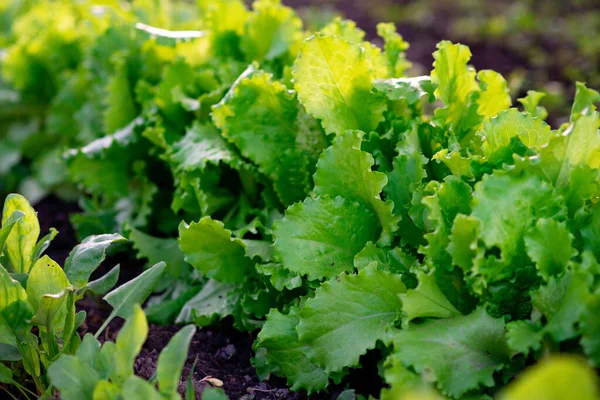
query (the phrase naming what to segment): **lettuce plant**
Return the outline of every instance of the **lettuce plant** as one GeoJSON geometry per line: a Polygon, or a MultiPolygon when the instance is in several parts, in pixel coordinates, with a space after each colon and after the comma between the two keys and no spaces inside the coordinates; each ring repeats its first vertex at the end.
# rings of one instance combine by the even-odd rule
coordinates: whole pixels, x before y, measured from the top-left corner
{"type": "MultiPolygon", "coordinates": [[[[108,234],[89,237],[73,249],[62,268],[49,257],[43,254],[57,233],[55,229],[39,240],[40,228],[36,213],[24,197],[13,193],[7,197],[4,204],[0,234],[0,351],[0,382],[14,386],[26,398],[41,396],[52,397],[53,385],[48,374],[53,363],[65,356],[76,354],[82,342],[77,330],[85,319],[85,311],[76,312],[75,302],[88,291],[97,294],[107,294],[104,298],[114,309],[104,326],[96,333],[97,337],[115,316],[129,319],[134,309],[134,305],[145,300],[161,278],[165,265],[160,263],[126,284],[108,293],[117,282],[119,271],[118,265],[105,275],[91,282],[89,278],[105,258],[108,247],[114,243],[126,241],[120,234],[108,234]],[[31,378],[37,392],[33,393],[27,382],[31,378]]],[[[0,387],[12,395],[4,386],[0,387]]]]}
{"type": "MultiPolygon", "coordinates": [[[[598,397],[592,369],[599,367],[600,231],[600,146],[598,92],[578,83],[569,121],[558,127],[548,126],[541,93],[532,91],[514,103],[503,76],[491,70],[475,71],[469,64],[472,52],[465,46],[445,41],[438,43],[430,75],[407,77],[406,44],[390,23],[377,26],[383,47],[364,41],[364,33],[351,21],[335,19],[317,33],[305,32],[295,13],[275,0],[258,0],[249,11],[241,1],[200,2],[199,32],[176,32],[124,25],[97,42],[97,49],[121,49],[104,72],[110,79],[115,107],[107,113],[107,135],[69,153],[67,162],[71,178],[91,196],[83,203],[86,213],[74,219],[81,232],[124,229],[141,259],[166,262],[161,295],[152,299],[147,310],[150,320],[207,325],[228,318],[238,329],[257,331],[254,363],[260,376],[284,376],[292,389],[316,393],[342,381],[368,351],[381,355],[380,371],[388,386],[381,393],[382,399],[498,397],[513,399],[544,397],[547,384],[557,395],[569,385],[556,377],[569,373],[585,399],[598,397]],[[532,370],[504,387],[531,364],[532,370]],[[580,359],[555,354],[576,353],[580,359]]],[[[98,376],[123,390],[122,381],[97,371],[98,376]]]]}

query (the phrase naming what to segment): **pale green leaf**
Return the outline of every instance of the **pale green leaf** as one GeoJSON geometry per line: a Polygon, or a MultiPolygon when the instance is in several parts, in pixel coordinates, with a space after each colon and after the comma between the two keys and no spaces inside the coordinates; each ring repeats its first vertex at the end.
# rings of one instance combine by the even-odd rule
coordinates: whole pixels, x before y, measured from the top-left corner
{"type": "Polygon", "coordinates": [[[15,211],[20,211],[25,215],[18,220],[8,236],[5,243],[6,247],[4,251],[14,271],[18,273],[29,273],[33,263],[34,249],[40,233],[40,228],[38,219],[35,211],[24,197],[18,194],[11,194],[6,197],[4,204],[2,218],[2,227],[6,226],[15,221],[12,216],[15,211]]]}
{"type": "Polygon", "coordinates": [[[304,105],[308,113],[321,120],[326,132],[340,134],[349,129],[358,129],[368,132],[376,128],[383,118],[383,112],[386,107],[386,101],[384,97],[373,92],[373,65],[359,44],[351,42],[337,36],[325,36],[318,34],[306,40],[294,65],[294,81],[300,102],[304,105]]]}
{"type": "Polygon", "coordinates": [[[484,117],[492,117],[511,106],[511,100],[506,80],[502,76],[502,75],[492,70],[482,70],[477,73],[477,77],[480,83],[482,89],[477,101],[478,107],[477,112],[484,117]]]}
{"type": "Polygon", "coordinates": [[[534,399],[555,400],[571,399],[586,400],[594,400],[600,398],[599,382],[596,374],[584,361],[574,357],[557,355],[545,359],[527,370],[522,374],[498,396],[498,400],[530,400],[534,399]]]}
{"type": "Polygon", "coordinates": [[[534,148],[538,150],[548,144],[554,135],[549,126],[542,120],[535,118],[528,114],[524,114],[513,108],[501,112],[495,117],[485,121],[482,130],[477,134],[481,136],[483,143],[482,149],[485,155],[493,161],[498,157],[498,153],[511,145],[511,139],[518,138],[527,148],[534,148]]]}
{"type": "Polygon", "coordinates": [[[122,394],[123,398],[129,399],[133,399],[138,398],[146,400],[161,400],[163,399],[159,393],[156,390],[153,385],[146,381],[141,378],[132,375],[127,379],[123,385],[122,394]]]}
{"type": "Polygon", "coordinates": [[[467,65],[471,57],[470,49],[466,46],[445,41],[441,41],[437,46],[437,51],[432,54],[435,60],[433,64],[434,68],[431,73],[431,81],[438,86],[435,92],[435,96],[446,104],[448,108],[446,123],[460,124],[462,119],[467,112],[469,99],[472,92],[479,90],[479,86],[476,80],[476,74],[475,70],[467,65]]]}

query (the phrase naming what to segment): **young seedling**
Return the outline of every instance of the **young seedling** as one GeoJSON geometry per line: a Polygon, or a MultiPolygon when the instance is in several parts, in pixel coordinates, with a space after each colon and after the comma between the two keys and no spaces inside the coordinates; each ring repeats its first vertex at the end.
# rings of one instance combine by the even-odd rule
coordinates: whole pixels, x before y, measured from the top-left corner
{"type": "MultiPolygon", "coordinates": [[[[90,282],[90,277],[106,257],[106,251],[111,244],[126,241],[120,234],[109,234],[88,237],[72,250],[63,268],[43,253],[57,233],[54,229],[46,236],[39,240],[40,227],[35,211],[22,195],[12,194],[5,199],[0,233],[0,324],[0,382],[13,386],[25,399],[40,396],[48,398],[53,396],[54,386],[48,375],[49,367],[63,356],[76,354],[82,341],[76,329],[84,322],[85,311],[76,312],[75,303],[88,291],[98,294],[106,294],[117,282],[119,271],[118,265],[101,278],[90,282]],[[33,380],[36,393],[27,387],[27,379],[33,380]]],[[[160,280],[165,263],[159,263],[135,279],[107,294],[105,298],[114,308],[114,312],[97,334],[116,316],[129,317],[136,303],[142,303],[160,280]]],[[[16,395],[2,384],[1,389],[12,397],[16,395]]]]}

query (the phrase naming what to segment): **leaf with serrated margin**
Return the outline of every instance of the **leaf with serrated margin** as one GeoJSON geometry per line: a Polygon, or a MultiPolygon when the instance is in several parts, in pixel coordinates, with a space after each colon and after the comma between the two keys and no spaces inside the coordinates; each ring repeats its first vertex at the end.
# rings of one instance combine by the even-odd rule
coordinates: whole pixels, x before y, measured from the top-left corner
{"type": "Polygon", "coordinates": [[[386,108],[386,98],[373,92],[373,64],[361,46],[337,36],[325,36],[318,34],[306,40],[294,65],[294,81],[299,100],[305,107],[308,113],[321,120],[326,132],[340,134],[349,129],[358,129],[368,132],[376,128],[383,119],[383,112],[386,108]]]}
{"type": "Polygon", "coordinates": [[[272,373],[286,377],[292,391],[302,389],[306,390],[308,394],[325,389],[329,382],[329,377],[322,367],[318,366],[308,358],[307,353],[309,346],[298,339],[296,328],[299,322],[299,309],[293,306],[287,315],[280,312],[276,309],[270,311],[253,347],[257,355],[257,359],[265,358],[265,365],[255,365],[261,374],[272,373]]]}
{"type": "Polygon", "coordinates": [[[377,216],[383,231],[381,240],[386,243],[391,240],[391,233],[395,231],[400,217],[392,215],[393,205],[391,201],[382,201],[380,194],[387,183],[387,176],[383,173],[371,170],[374,160],[371,154],[360,150],[361,142],[363,133],[359,131],[348,131],[337,136],[331,146],[323,152],[317,164],[317,170],[314,176],[315,187],[314,191],[320,195],[340,196],[349,201],[355,201],[365,207],[369,207],[377,216]]]}
{"type": "Polygon", "coordinates": [[[235,162],[240,162],[234,152],[229,146],[218,130],[211,124],[201,124],[196,121],[192,126],[187,129],[184,137],[173,145],[169,156],[169,160],[172,165],[175,174],[185,173],[197,170],[203,170],[209,162],[216,165],[220,163],[231,164],[235,162]]]}
{"type": "Polygon", "coordinates": [[[404,321],[409,322],[417,318],[433,317],[436,318],[449,318],[462,315],[447,299],[440,289],[436,281],[435,275],[431,273],[428,274],[422,271],[417,272],[418,286],[414,289],[410,289],[405,293],[400,295],[402,302],[402,311],[405,316],[404,321]]]}
{"type": "Polygon", "coordinates": [[[358,364],[360,356],[373,348],[378,340],[382,340],[398,318],[401,310],[401,302],[398,295],[406,290],[400,275],[393,274],[378,269],[373,264],[355,275],[341,275],[335,280],[325,282],[315,293],[315,298],[308,299],[300,314],[300,320],[297,330],[300,341],[309,345],[307,352],[310,359],[328,372],[335,372],[358,364]]]}
{"type": "Polygon", "coordinates": [[[505,327],[504,320],[491,318],[482,307],[470,314],[449,319],[432,320],[419,325],[413,325],[408,329],[400,331],[393,336],[394,353],[404,365],[413,367],[419,374],[427,370],[431,371],[429,375],[435,380],[442,393],[457,398],[481,386],[491,387],[495,384],[493,374],[508,364],[510,353],[505,341],[505,327]]]}
{"type": "Polygon", "coordinates": [[[279,195],[286,204],[291,204],[305,196],[309,186],[309,177],[307,173],[308,160],[296,146],[298,107],[294,94],[279,82],[271,80],[271,76],[251,65],[238,79],[220,103],[213,107],[213,121],[227,139],[238,147],[242,155],[257,164],[260,171],[274,181],[279,195]]]}
{"type": "Polygon", "coordinates": [[[355,202],[351,202],[341,197],[331,198],[327,196],[322,196],[315,199],[308,198],[302,203],[295,204],[287,209],[284,218],[276,222],[274,226],[274,246],[286,269],[306,276],[310,279],[332,278],[341,272],[349,272],[353,270],[353,258],[370,241],[376,241],[381,232],[376,216],[368,209],[355,202]]]}
{"type": "Polygon", "coordinates": [[[509,92],[506,81],[502,75],[492,70],[482,70],[477,73],[477,76],[482,90],[477,100],[478,107],[477,112],[484,117],[491,117],[495,116],[500,112],[510,107],[512,101],[509,92]]]}
{"type": "Polygon", "coordinates": [[[205,275],[211,278],[227,283],[239,283],[243,282],[248,273],[254,270],[254,263],[245,254],[245,247],[242,241],[231,236],[231,231],[225,229],[223,223],[208,217],[204,217],[197,222],[189,224],[182,222],[179,227],[179,245],[186,261],[205,275]]]}
{"type": "Polygon", "coordinates": [[[528,256],[536,263],[540,275],[546,280],[551,276],[555,276],[561,274],[565,269],[571,258],[579,254],[572,246],[574,237],[569,231],[565,223],[561,223],[551,219],[541,218],[537,220],[535,227],[525,236],[525,244],[528,256]]]}
{"type": "Polygon", "coordinates": [[[522,144],[529,148],[533,148],[539,151],[541,148],[546,146],[554,136],[549,125],[542,120],[536,118],[528,114],[521,113],[515,107],[501,112],[493,118],[485,121],[483,128],[477,133],[483,140],[482,150],[485,156],[492,162],[496,162],[504,159],[505,153],[512,154],[511,144],[513,138],[518,138],[522,144]]]}

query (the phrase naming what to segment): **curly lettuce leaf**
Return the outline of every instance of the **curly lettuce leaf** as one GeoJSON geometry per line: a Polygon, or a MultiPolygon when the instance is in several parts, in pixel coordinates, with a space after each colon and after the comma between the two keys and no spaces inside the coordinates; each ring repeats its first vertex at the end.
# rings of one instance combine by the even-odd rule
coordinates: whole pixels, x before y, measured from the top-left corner
{"type": "Polygon", "coordinates": [[[302,203],[297,203],[287,209],[283,219],[275,223],[273,235],[276,252],[282,261],[285,268],[293,272],[306,276],[310,279],[332,278],[342,272],[349,272],[353,270],[353,258],[368,242],[376,241],[381,233],[379,225],[375,214],[358,203],[347,200],[341,197],[332,198],[328,196],[321,196],[315,199],[308,198],[302,203]]]}
{"type": "Polygon", "coordinates": [[[304,44],[294,66],[294,80],[299,99],[309,113],[321,121],[326,132],[340,134],[349,129],[358,129],[368,132],[376,128],[383,119],[383,112],[386,107],[386,99],[378,93],[373,92],[372,63],[359,44],[344,39],[338,36],[325,36],[320,33],[308,39],[304,44]]]}
{"type": "Polygon", "coordinates": [[[299,339],[308,345],[307,354],[311,360],[324,368],[326,372],[335,372],[358,364],[360,356],[374,347],[377,341],[385,338],[387,330],[392,327],[400,314],[401,302],[398,295],[406,290],[400,276],[384,271],[377,270],[375,266],[369,266],[355,275],[340,275],[337,280],[327,281],[315,292],[315,298],[308,299],[300,314],[300,321],[297,328],[299,339]]]}
{"type": "Polygon", "coordinates": [[[482,387],[492,387],[495,383],[493,375],[508,364],[510,355],[504,336],[504,320],[491,318],[484,309],[480,308],[471,314],[447,319],[429,321],[395,333],[392,339],[394,346],[394,356],[399,358],[404,365],[412,366],[419,374],[430,370],[429,376],[434,380],[442,393],[457,398],[472,390],[482,387]]]}

